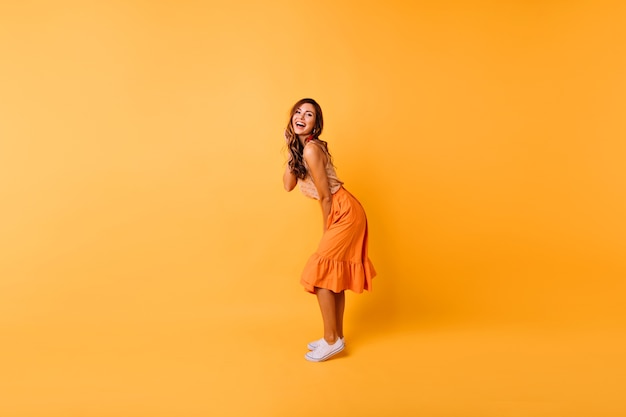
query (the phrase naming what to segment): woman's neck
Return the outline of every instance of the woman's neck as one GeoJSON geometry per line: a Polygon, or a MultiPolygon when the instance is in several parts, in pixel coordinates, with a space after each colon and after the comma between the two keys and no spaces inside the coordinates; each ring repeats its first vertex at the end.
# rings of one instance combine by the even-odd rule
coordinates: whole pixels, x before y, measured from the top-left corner
{"type": "Polygon", "coordinates": [[[313,136],[309,134],[310,135],[299,135],[298,138],[302,145],[304,146],[311,140],[313,140],[313,136]]]}

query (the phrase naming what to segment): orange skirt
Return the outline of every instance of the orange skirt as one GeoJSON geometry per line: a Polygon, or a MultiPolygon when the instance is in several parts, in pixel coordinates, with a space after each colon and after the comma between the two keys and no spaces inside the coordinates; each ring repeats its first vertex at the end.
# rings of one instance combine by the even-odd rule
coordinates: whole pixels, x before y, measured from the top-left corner
{"type": "Polygon", "coordinates": [[[327,220],[327,229],[322,238],[317,250],[309,259],[304,269],[300,282],[308,292],[315,293],[316,288],[326,288],[336,293],[346,290],[351,290],[357,293],[361,293],[365,290],[372,291],[372,280],[377,273],[368,257],[368,232],[366,214],[358,200],[342,187],[332,197],[332,205],[330,214],[327,220]]]}

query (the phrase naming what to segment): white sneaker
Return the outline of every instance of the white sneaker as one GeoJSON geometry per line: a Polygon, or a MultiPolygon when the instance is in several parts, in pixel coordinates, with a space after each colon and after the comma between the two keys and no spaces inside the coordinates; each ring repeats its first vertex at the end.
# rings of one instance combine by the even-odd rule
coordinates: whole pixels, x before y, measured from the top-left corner
{"type": "Polygon", "coordinates": [[[333,345],[329,345],[323,338],[319,342],[319,346],[314,350],[305,354],[305,359],[309,361],[318,362],[324,361],[335,355],[343,350],[345,346],[342,339],[338,338],[336,342],[333,345]]]}
{"type": "MultiPolygon", "coordinates": [[[[314,350],[320,345],[322,341],[326,341],[324,340],[326,339],[322,338],[321,339],[308,343],[307,348],[312,351],[313,350],[314,350]]],[[[344,344],[345,346],[345,336],[344,338],[340,338],[341,340],[344,344]]]]}

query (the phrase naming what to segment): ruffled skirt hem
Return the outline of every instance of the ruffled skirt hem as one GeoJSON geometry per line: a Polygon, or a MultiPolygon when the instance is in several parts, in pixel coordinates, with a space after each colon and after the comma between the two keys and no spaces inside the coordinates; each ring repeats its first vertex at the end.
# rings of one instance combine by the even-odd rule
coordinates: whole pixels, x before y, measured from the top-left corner
{"type": "Polygon", "coordinates": [[[306,291],[314,294],[317,288],[323,288],[328,289],[336,293],[346,290],[350,290],[356,293],[362,293],[364,290],[371,291],[372,285],[372,280],[376,275],[375,270],[369,258],[362,262],[340,261],[325,258],[316,253],[312,255],[306,265],[300,281],[306,291]]]}

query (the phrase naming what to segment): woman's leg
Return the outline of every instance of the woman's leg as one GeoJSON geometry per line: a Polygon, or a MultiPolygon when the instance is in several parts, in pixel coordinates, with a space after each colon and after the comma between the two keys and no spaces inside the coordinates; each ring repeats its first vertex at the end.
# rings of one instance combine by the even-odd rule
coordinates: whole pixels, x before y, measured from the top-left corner
{"type": "Polygon", "coordinates": [[[344,339],[343,326],[343,319],[345,307],[345,291],[341,291],[340,293],[334,293],[335,301],[335,311],[336,321],[337,337],[344,339]]]}
{"type": "Polygon", "coordinates": [[[337,308],[336,294],[328,289],[320,288],[316,288],[316,294],[322,315],[324,330],[324,339],[331,345],[335,343],[338,337],[338,330],[337,326],[338,320],[336,306],[337,308]]]}

